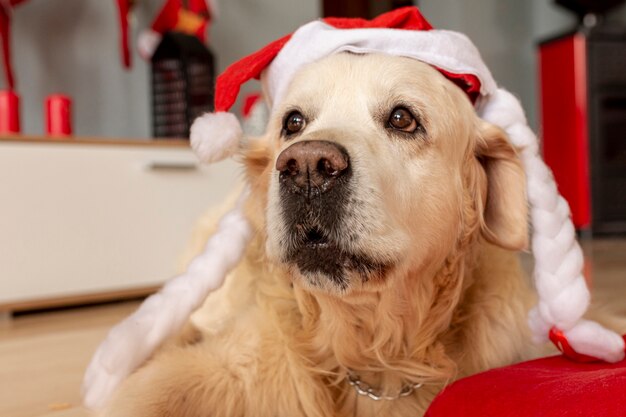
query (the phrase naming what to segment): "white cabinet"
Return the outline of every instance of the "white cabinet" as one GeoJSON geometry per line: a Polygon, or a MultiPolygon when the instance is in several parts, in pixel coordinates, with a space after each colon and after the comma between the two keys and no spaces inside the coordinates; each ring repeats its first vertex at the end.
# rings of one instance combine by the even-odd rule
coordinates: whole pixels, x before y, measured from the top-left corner
{"type": "Polygon", "coordinates": [[[19,309],[29,305],[50,305],[67,300],[86,300],[136,292],[159,285],[177,273],[179,256],[185,247],[196,221],[209,207],[222,201],[235,185],[239,170],[236,164],[230,161],[202,167],[184,142],[175,144],[108,143],[104,141],[77,141],[55,142],[40,140],[4,140],[0,142],[0,310],[19,309]]]}

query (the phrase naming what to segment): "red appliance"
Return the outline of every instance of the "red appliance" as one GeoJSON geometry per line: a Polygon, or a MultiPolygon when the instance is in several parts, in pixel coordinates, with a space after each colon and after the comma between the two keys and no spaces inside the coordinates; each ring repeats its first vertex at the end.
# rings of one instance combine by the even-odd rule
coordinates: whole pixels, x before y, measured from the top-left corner
{"type": "Polygon", "coordinates": [[[589,179],[589,159],[588,148],[589,142],[587,113],[587,91],[586,40],[584,35],[579,32],[564,37],[542,43],[539,50],[541,89],[541,136],[543,140],[543,157],[552,170],[561,193],[570,205],[575,226],[580,229],[588,228],[591,223],[591,203],[589,179]]]}
{"type": "Polygon", "coordinates": [[[544,159],[553,171],[559,190],[570,204],[574,224],[580,230],[587,230],[597,234],[626,232],[626,31],[620,28],[610,28],[599,26],[591,29],[581,30],[542,42],[539,47],[539,63],[541,83],[541,131],[544,159]]]}

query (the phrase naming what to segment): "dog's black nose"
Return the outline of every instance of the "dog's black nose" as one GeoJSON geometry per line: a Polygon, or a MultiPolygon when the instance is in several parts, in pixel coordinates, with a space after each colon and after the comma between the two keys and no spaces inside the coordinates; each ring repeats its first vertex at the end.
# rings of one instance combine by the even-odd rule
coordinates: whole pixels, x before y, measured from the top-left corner
{"type": "Polygon", "coordinates": [[[276,168],[280,173],[280,181],[295,191],[304,193],[308,196],[317,193],[323,193],[331,189],[339,178],[349,170],[349,159],[347,151],[341,146],[333,142],[316,140],[298,142],[290,146],[281,153],[276,162],[276,168]]]}

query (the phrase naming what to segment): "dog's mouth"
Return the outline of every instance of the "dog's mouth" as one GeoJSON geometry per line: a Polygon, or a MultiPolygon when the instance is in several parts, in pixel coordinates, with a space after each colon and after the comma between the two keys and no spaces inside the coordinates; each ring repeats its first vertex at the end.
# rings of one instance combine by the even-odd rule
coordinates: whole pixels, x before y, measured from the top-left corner
{"type": "Polygon", "coordinates": [[[308,230],[305,234],[305,236],[302,242],[304,246],[313,250],[325,249],[330,247],[331,243],[322,231],[318,227],[313,227],[308,230]]]}
{"type": "Polygon", "coordinates": [[[345,245],[331,237],[329,233],[319,226],[309,227],[295,239],[295,243],[286,255],[287,263],[297,266],[300,273],[311,285],[327,288],[329,281],[344,290],[348,287],[351,276],[358,276],[363,283],[376,278],[381,278],[387,270],[388,266],[365,255],[348,250],[345,245]]]}

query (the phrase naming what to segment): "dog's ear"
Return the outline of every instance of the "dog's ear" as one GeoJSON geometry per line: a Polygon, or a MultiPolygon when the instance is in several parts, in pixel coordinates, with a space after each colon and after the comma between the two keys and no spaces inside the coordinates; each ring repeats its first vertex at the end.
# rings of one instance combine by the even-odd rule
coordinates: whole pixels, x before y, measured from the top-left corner
{"type": "Polygon", "coordinates": [[[526,179],[524,171],[516,150],[508,140],[504,130],[481,120],[478,142],[475,154],[486,175],[486,188],[483,184],[480,192],[483,205],[482,233],[486,240],[504,248],[515,250],[522,250],[527,248],[528,242],[528,210],[526,192],[526,179]]]}

